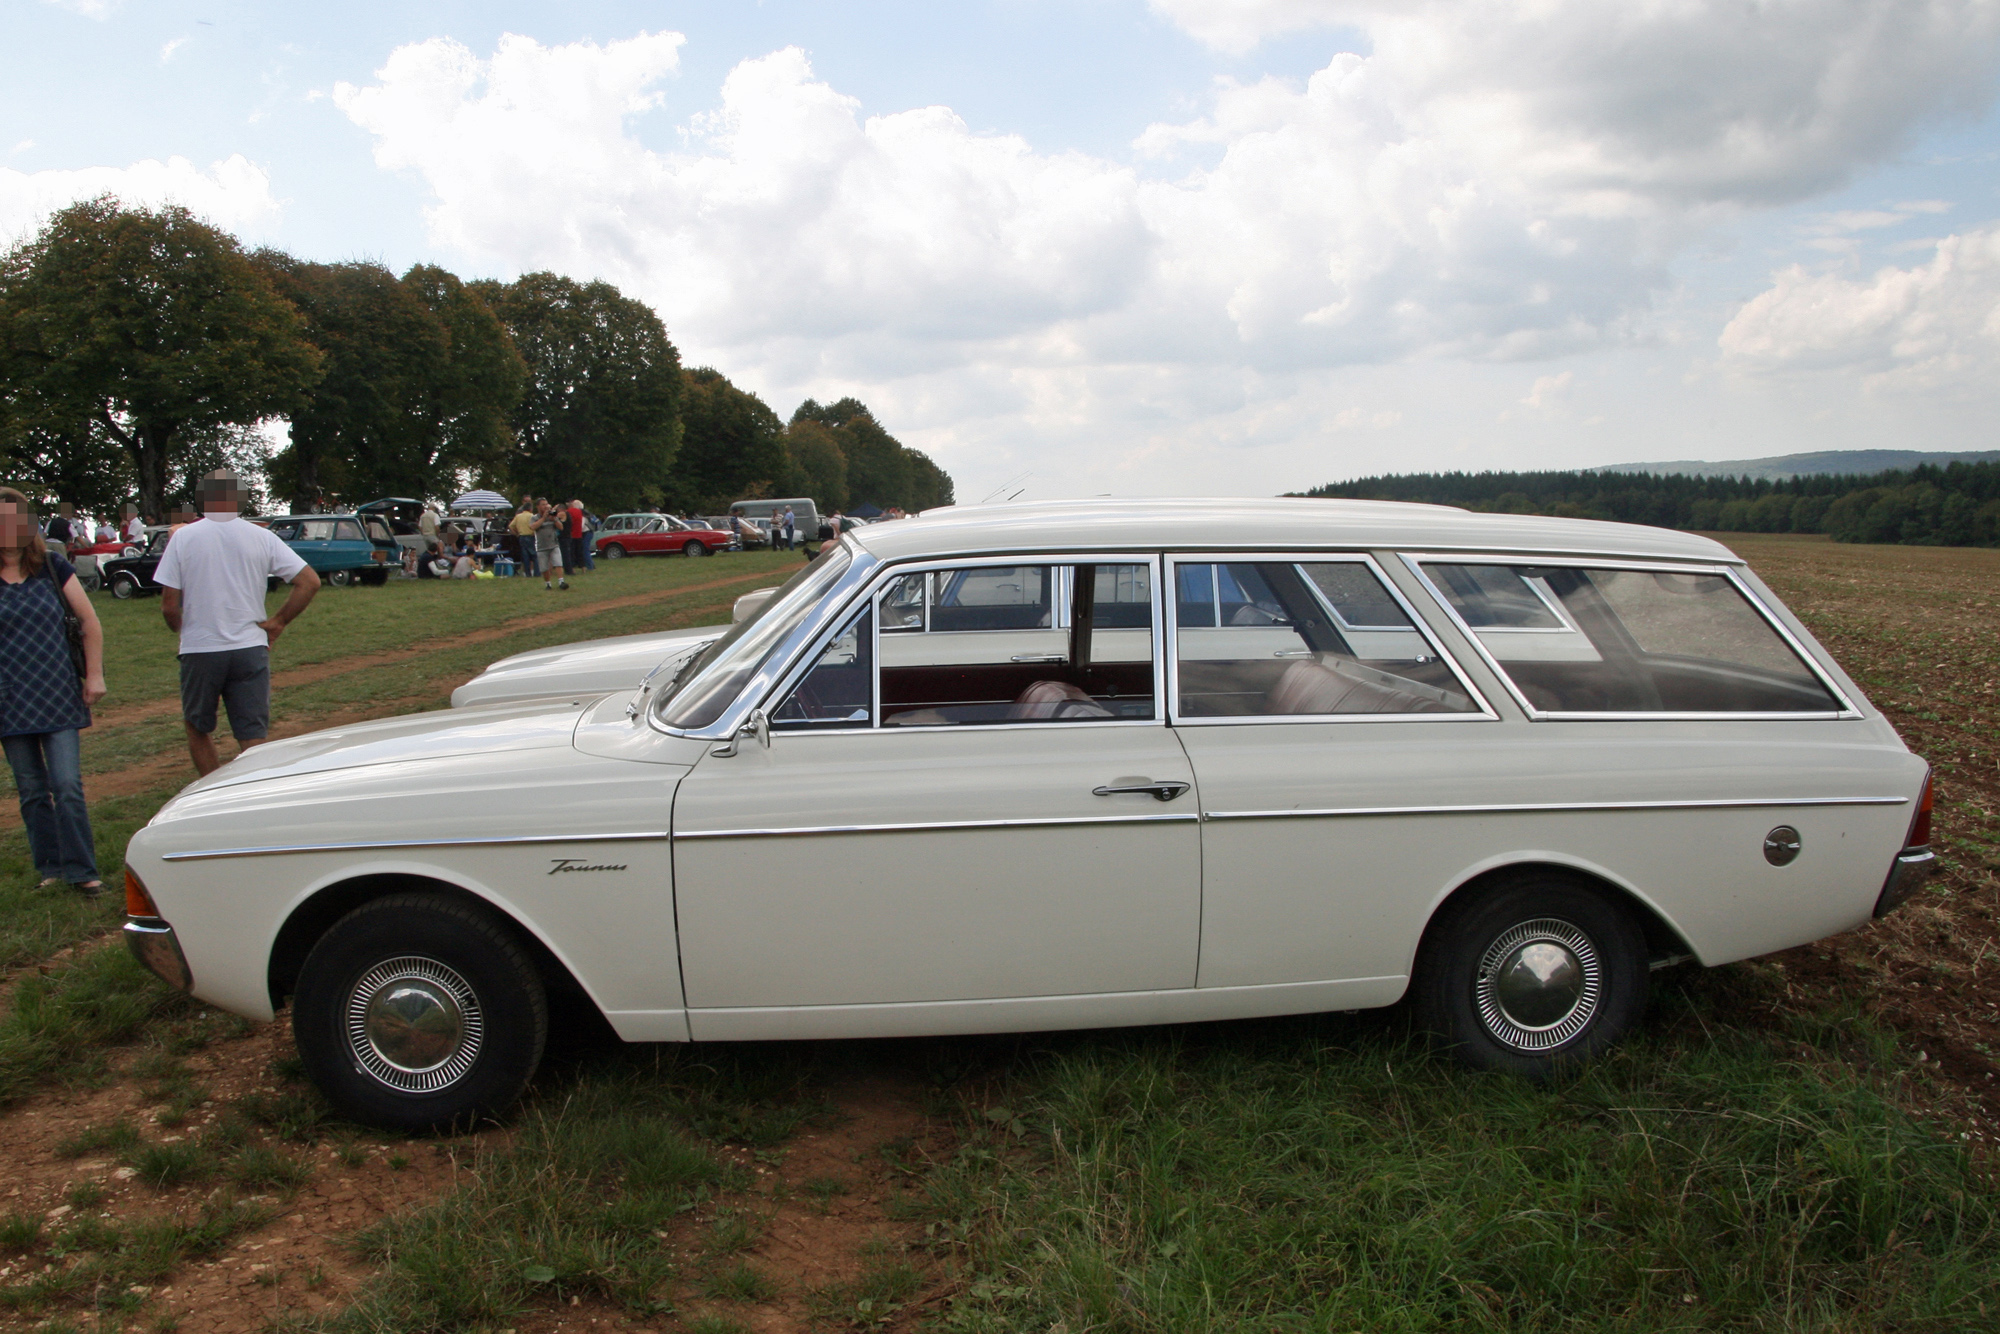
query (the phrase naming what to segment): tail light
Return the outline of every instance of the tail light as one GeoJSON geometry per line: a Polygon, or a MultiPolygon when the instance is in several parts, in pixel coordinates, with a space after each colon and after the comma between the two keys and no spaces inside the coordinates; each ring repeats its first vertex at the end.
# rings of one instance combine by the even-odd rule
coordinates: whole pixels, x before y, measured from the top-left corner
{"type": "Polygon", "coordinates": [[[157,918],[161,915],[140,878],[128,867],[125,872],[125,895],[127,915],[133,917],[157,918]]]}
{"type": "Polygon", "coordinates": [[[1920,796],[1917,811],[1906,839],[1906,847],[1926,847],[1931,843],[1934,800],[1934,784],[1932,775],[1928,770],[1920,796]]]}

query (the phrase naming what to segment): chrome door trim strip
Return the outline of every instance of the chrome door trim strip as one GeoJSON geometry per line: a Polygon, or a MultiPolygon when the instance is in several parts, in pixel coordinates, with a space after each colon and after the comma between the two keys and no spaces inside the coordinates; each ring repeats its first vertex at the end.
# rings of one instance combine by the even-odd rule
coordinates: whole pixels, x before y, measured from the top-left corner
{"type": "Polygon", "coordinates": [[[675,841],[718,839],[918,832],[1083,825],[1118,825],[1198,822],[1204,817],[1193,812],[1174,814],[1115,816],[1059,817],[854,825],[837,825],[678,831],[672,836],[675,841]]]}
{"type": "Polygon", "coordinates": [[[1667,800],[1653,801],[1496,804],[1355,808],[1289,809],[1254,811],[1203,811],[1202,821],[1425,815],[1571,812],[1736,808],[1786,808],[1802,806],[1868,806],[1909,804],[1908,797],[1891,796],[1887,797],[1817,797],[1667,800]]]}
{"type": "Polygon", "coordinates": [[[440,847],[461,847],[667,840],[672,836],[664,830],[597,834],[506,836],[478,838],[371,841],[215,849],[162,854],[161,860],[169,862],[325,852],[369,851],[440,847]]]}

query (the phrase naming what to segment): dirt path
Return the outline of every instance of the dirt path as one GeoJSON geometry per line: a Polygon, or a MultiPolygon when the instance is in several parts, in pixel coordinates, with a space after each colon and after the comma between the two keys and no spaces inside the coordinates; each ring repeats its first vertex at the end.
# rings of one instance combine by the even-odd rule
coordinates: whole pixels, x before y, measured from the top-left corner
{"type": "MultiPolygon", "coordinates": [[[[568,610],[518,617],[481,630],[452,636],[453,648],[499,640],[527,625],[539,627],[586,619],[604,611],[661,602],[763,578],[767,574],[750,574],[595,602],[568,610]]],[[[426,645],[356,654],[273,673],[273,691],[320,682],[357,670],[402,662],[436,652],[435,645],[426,645]]],[[[170,715],[179,710],[179,699],[175,697],[93,713],[93,724],[99,728],[112,728],[170,715]]]]}

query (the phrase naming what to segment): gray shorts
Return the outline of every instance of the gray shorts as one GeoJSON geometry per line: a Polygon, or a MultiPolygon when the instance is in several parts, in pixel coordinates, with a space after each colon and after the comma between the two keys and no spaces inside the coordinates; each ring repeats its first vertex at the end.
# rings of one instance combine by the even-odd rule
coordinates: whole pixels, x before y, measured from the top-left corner
{"type": "Polygon", "coordinates": [[[179,655],[184,722],[197,733],[210,734],[216,729],[218,700],[225,706],[232,734],[239,742],[262,739],[268,734],[270,707],[269,648],[253,647],[239,649],[179,655]]]}

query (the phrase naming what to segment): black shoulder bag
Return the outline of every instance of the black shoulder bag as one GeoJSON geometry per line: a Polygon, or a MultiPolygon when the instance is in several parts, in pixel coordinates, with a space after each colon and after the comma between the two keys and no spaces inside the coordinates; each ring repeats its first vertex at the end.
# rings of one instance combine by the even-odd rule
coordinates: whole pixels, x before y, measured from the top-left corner
{"type": "Polygon", "coordinates": [[[73,670],[80,681],[87,677],[87,660],[84,647],[81,620],[68,603],[62,588],[55,583],[51,562],[45,556],[42,567],[42,572],[54,590],[63,619],[64,633],[73,670]]]}

